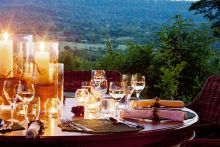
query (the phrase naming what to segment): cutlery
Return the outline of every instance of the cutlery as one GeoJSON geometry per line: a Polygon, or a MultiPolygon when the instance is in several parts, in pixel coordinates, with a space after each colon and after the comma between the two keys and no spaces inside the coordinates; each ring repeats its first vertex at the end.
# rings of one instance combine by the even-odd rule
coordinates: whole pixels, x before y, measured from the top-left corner
{"type": "Polygon", "coordinates": [[[61,119],[61,124],[64,126],[68,126],[76,128],[78,130],[83,130],[89,132],[93,131],[93,130],[79,124],[73,122],[72,120],[68,119],[61,119]]]}
{"type": "Polygon", "coordinates": [[[123,124],[124,124],[130,127],[143,128],[145,127],[141,124],[140,124],[133,122],[123,120],[119,120],[115,118],[111,117],[109,117],[109,120],[114,124],[120,124],[118,123],[123,124]]]}

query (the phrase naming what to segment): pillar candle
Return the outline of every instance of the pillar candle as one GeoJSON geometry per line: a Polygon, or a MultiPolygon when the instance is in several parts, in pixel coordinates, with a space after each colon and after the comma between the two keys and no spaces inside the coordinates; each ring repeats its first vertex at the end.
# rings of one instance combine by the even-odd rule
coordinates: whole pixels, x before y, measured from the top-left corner
{"type": "Polygon", "coordinates": [[[1,56],[0,61],[0,75],[6,77],[4,76],[13,77],[13,41],[11,40],[7,40],[7,36],[5,39],[6,40],[0,40],[0,58],[1,56]],[[8,73],[11,72],[10,74],[8,73]]]}
{"type": "Polygon", "coordinates": [[[37,79],[39,84],[48,84],[49,82],[49,64],[50,60],[49,53],[50,52],[44,51],[44,45],[42,42],[39,47],[40,47],[40,51],[35,53],[35,62],[37,66],[39,71],[41,72],[39,73],[38,74],[38,79],[37,79]]]}

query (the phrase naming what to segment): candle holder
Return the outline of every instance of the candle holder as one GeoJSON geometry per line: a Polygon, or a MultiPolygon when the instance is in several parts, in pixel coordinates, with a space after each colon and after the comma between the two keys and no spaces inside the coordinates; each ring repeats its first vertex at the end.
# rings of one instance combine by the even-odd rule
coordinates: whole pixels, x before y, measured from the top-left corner
{"type": "Polygon", "coordinates": [[[63,93],[64,79],[64,64],[62,63],[58,63],[58,98],[61,103],[62,105],[63,103],[63,93]]]}
{"type": "MultiPolygon", "coordinates": [[[[34,50],[29,50],[29,47],[27,47],[29,44],[26,45],[25,43],[29,43],[33,41],[33,35],[29,34],[12,34],[8,37],[12,40],[13,40],[13,76],[19,78],[22,76],[23,70],[25,65],[23,64],[27,63],[27,59],[28,61],[30,56],[31,55],[31,51],[34,52],[32,51],[34,50]]],[[[32,54],[33,56],[33,52],[32,54]]]]}
{"type": "Polygon", "coordinates": [[[87,103],[86,101],[85,108],[84,118],[88,119],[92,119],[97,118],[99,117],[100,103],[101,102],[95,101],[97,100],[93,97],[90,97],[88,101],[87,103]]]}
{"type": "Polygon", "coordinates": [[[90,97],[90,94],[88,90],[86,89],[77,89],[77,92],[76,90],[75,95],[77,106],[85,106],[86,103],[90,97]]]}
{"type": "Polygon", "coordinates": [[[34,57],[35,73],[34,80],[36,96],[39,96],[41,100],[41,113],[45,113],[46,110],[45,105],[47,99],[58,98],[58,43],[56,42],[33,42],[32,45],[34,49],[34,57]]]}
{"type": "Polygon", "coordinates": [[[0,68],[0,78],[9,78],[13,77],[13,41],[9,39],[8,40],[8,35],[6,32],[3,36],[3,37],[0,41],[0,53],[1,57],[0,68]]]}
{"type": "MultiPolygon", "coordinates": [[[[13,77],[17,78],[21,78],[23,71],[23,65],[24,61],[28,58],[23,49],[24,49],[24,46],[21,45],[24,45],[19,43],[24,42],[31,42],[33,37],[32,35],[24,35],[22,34],[8,35],[6,32],[3,36],[4,40],[0,40],[0,54],[2,55],[1,59],[0,68],[0,80],[1,82],[8,78],[12,78],[13,77]]],[[[0,93],[2,93],[2,84],[0,84],[0,93]]],[[[6,102],[4,95],[3,97],[5,104],[8,104],[7,100],[6,102]]]]}
{"type": "Polygon", "coordinates": [[[58,98],[50,98],[48,99],[47,100],[45,105],[46,109],[45,108],[46,112],[46,116],[50,118],[57,118],[59,115],[59,110],[60,104],[58,98]]]}

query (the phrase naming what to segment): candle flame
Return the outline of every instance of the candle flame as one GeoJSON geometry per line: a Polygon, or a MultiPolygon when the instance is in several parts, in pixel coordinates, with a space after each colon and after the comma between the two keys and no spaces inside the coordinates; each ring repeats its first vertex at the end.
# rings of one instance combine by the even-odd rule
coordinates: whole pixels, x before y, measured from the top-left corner
{"type": "Polygon", "coordinates": [[[45,47],[45,46],[44,42],[40,42],[40,51],[43,52],[45,47]]]}
{"type": "Polygon", "coordinates": [[[8,40],[8,36],[9,36],[7,32],[6,31],[3,35],[4,40],[8,40]]]}

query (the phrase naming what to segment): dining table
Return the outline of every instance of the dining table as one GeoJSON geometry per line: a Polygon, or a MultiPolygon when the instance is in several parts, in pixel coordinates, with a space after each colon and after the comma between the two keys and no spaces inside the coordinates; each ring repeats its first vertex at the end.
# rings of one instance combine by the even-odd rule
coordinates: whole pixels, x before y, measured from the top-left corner
{"type": "MultiPolygon", "coordinates": [[[[142,130],[135,132],[106,133],[101,134],[97,134],[81,132],[73,132],[63,131],[58,125],[61,121],[57,118],[51,118],[43,117],[41,118],[47,121],[47,126],[43,134],[38,135],[36,138],[26,138],[26,130],[13,131],[5,133],[0,133],[0,146],[11,146],[18,145],[22,147],[25,146],[73,146],[75,147],[80,146],[110,147],[114,146],[118,146],[122,147],[125,146],[129,147],[156,146],[160,146],[164,147],[169,146],[177,146],[184,142],[193,138],[195,134],[194,131],[194,127],[199,118],[197,114],[193,111],[185,107],[180,109],[194,114],[194,117],[183,121],[160,120],[140,119],[133,119],[128,121],[133,121],[140,124],[144,126],[142,130]]],[[[73,98],[65,98],[64,104],[62,109],[63,113],[62,117],[66,118],[77,119],[71,111],[72,106],[73,107],[75,99],[73,98]]],[[[10,118],[10,110],[0,109],[0,118],[5,120],[10,118]]]]}

